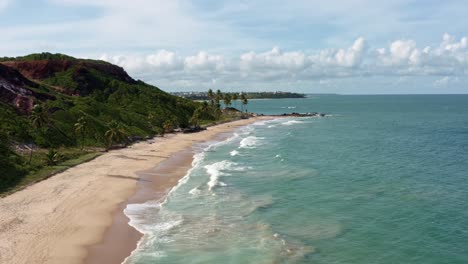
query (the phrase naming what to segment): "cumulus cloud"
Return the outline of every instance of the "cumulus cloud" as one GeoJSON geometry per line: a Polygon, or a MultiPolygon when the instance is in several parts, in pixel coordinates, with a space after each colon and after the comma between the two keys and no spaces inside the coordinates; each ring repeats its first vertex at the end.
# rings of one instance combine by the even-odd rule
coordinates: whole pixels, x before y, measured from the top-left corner
{"type": "Polygon", "coordinates": [[[301,69],[306,66],[307,59],[305,54],[301,52],[282,52],[279,47],[275,47],[271,50],[263,53],[258,54],[252,51],[247,53],[242,54],[240,57],[240,65],[243,70],[249,70],[255,68],[275,68],[279,69],[290,70],[301,69]]]}
{"type": "Polygon", "coordinates": [[[217,55],[211,55],[204,51],[200,51],[199,53],[194,56],[190,56],[185,58],[184,63],[186,69],[191,70],[221,70],[223,69],[225,64],[223,56],[217,55]]]}
{"type": "Polygon", "coordinates": [[[436,87],[446,87],[452,84],[460,82],[458,77],[450,76],[445,76],[441,78],[434,81],[433,84],[436,87]]]}
{"type": "Polygon", "coordinates": [[[328,64],[345,67],[355,67],[360,65],[363,59],[366,48],[366,43],[363,37],[357,39],[351,47],[347,49],[332,49],[321,51],[318,58],[318,62],[328,64]]]}
{"type": "Polygon", "coordinates": [[[201,51],[192,55],[182,56],[173,51],[162,50],[146,55],[134,56],[128,55],[124,56],[120,55],[116,56],[103,55],[101,59],[120,65],[137,77],[156,82],[162,81],[168,85],[175,85],[181,87],[195,87],[202,88],[217,84],[228,86],[237,87],[252,83],[269,83],[273,82],[294,83],[308,82],[312,81],[322,85],[324,80],[349,77],[374,76],[445,76],[436,80],[432,85],[441,87],[456,81],[458,76],[468,74],[465,69],[468,65],[468,41],[466,37],[458,39],[448,34],[443,35],[440,45],[419,47],[415,41],[410,39],[402,39],[393,41],[386,47],[369,48],[364,38],[358,38],[348,48],[326,49],[312,52],[296,51],[282,51],[278,46],[264,52],[257,52],[251,51],[243,53],[237,57],[226,57],[222,55],[201,51]]]}

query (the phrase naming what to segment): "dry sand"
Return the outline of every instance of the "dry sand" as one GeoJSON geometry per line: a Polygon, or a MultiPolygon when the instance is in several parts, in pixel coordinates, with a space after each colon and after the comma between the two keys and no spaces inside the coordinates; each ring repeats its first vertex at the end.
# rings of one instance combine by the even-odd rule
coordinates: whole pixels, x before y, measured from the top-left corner
{"type": "Polygon", "coordinates": [[[212,140],[218,135],[230,132],[234,129],[268,117],[257,117],[245,120],[240,120],[211,127],[208,130],[193,134],[178,134],[156,139],[155,143],[143,142],[135,144],[128,148],[112,151],[86,163],[77,166],[11,195],[0,199],[0,264],[65,263],[70,264],[87,262],[92,263],[118,263],[131,252],[141,235],[126,224],[128,220],[121,212],[128,201],[135,202],[164,196],[171,187],[177,184],[178,179],[183,176],[190,165],[192,144],[212,140]],[[148,186],[157,191],[148,196],[142,191],[136,192],[138,179],[153,183],[148,186]],[[165,166],[154,168],[166,161],[165,166]],[[102,256],[116,255],[108,259],[102,256]],[[120,243],[121,239],[128,242],[120,243]]]}

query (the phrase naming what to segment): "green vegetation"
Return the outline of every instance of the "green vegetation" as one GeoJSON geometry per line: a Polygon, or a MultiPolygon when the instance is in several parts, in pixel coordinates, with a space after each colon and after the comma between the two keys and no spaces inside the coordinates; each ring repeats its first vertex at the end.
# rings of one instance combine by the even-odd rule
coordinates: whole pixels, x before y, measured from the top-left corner
{"type": "Polygon", "coordinates": [[[35,87],[23,87],[35,93],[43,95],[56,100],[47,100],[42,97],[35,98],[36,105],[29,114],[21,114],[18,108],[0,99],[0,193],[26,182],[33,182],[38,179],[32,175],[46,176],[69,165],[62,165],[80,158],[105,147],[109,148],[114,144],[126,143],[127,135],[139,137],[152,136],[162,133],[158,126],[154,126],[147,122],[148,116],[157,116],[160,123],[168,122],[184,127],[189,125],[189,120],[199,103],[169,95],[155,87],[132,79],[120,72],[118,67],[106,63],[87,60],[80,60],[64,55],[63,54],[35,54],[17,58],[2,58],[0,61],[21,61],[33,63],[37,60],[67,60],[73,62],[95,63],[113,68],[109,70],[101,70],[93,64],[77,64],[62,71],[58,71],[50,75],[45,75],[35,87]],[[116,72],[121,75],[114,76],[112,72],[116,72]],[[75,96],[77,91],[83,96],[75,96]]]}
{"type": "MultiPolygon", "coordinates": [[[[107,62],[77,59],[61,54],[42,53],[15,58],[0,58],[8,67],[17,67],[18,72],[34,70],[35,81],[33,87],[29,85],[22,87],[32,92],[34,107],[28,110],[23,109],[0,97],[0,194],[37,181],[96,156],[99,151],[107,150],[115,146],[124,146],[131,141],[171,132],[175,129],[208,124],[240,117],[239,113],[234,110],[221,109],[221,100],[229,107],[232,101],[238,100],[237,96],[222,93],[220,90],[207,92],[210,98],[209,102],[197,102],[168,94],[155,87],[129,77],[122,69],[107,62]],[[43,64],[44,59],[56,63],[48,68],[43,64]],[[27,63],[27,69],[22,69],[18,62],[27,63]]],[[[7,79],[8,76],[0,76],[7,79]]]]}
{"type": "Polygon", "coordinates": [[[61,60],[76,61],[80,60],[81,61],[87,61],[105,64],[110,64],[104,61],[85,59],[77,59],[73,57],[63,54],[54,54],[46,52],[42,52],[44,53],[37,53],[24,56],[16,57],[0,57],[0,62],[11,61],[30,61],[47,60],[51,61],[52,60],[61,60]]]}

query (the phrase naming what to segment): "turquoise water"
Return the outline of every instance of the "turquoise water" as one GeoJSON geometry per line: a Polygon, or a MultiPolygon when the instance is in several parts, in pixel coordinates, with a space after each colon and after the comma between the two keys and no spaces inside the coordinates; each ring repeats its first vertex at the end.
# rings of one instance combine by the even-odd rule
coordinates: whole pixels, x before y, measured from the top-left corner
{"type": "Polygon", "coordinates": [[[132,224],[146,234],[137,251],[128,259],[128,263],[327,263],[383,263],[468,263],[468,96],[313,96],[305,99],[251,101],[248,106],[249,111],[271,114],[320,111],[330,113],[326,118],[290,118],[257,123],[239,130],[229,140],[215,144],[199,146],[193,169],[162,205],[155,202],[130,206],[126,212],[132,219],[132,224]]]}

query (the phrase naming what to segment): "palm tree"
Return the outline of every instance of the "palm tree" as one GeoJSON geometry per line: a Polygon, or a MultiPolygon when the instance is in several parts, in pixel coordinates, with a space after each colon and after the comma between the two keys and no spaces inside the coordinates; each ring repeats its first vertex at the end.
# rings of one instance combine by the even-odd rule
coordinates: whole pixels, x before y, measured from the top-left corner
{"type": "Polygon", "coordinates": [[[174,128],[173,122],[170,120],[166,120],[163,125],[163,127],[164,131],[169,133],[172,132],[173,132],[174,128]]]}
{"type": "Polygon", "coordinates": [[[212,89],[209,89],[207,95],[210,101],[211,105],[214,105],[214,99],[213,101],[214,97],[214,94],[212,89]]]}
{"type": "Polygon", "coordinates": [[[237,93],[233,93],[232,95],[232,99],[234,102],[236,106],[236,103],[239,98],[238,99],[238,94],[237,93]]]}
{"type": "MultiPolygon", "coordinates": [[[[45,132],[43,131],[48,128],[50,124],[50,118],[49,114],[48,109],[44,107],[41,105],[36,105],[33,109],[29,118],[31,123],[32,127],[41,133],[41,134],[45,132]]],[[[31,164],[33,152],[34,146],[33,148],[33,144],[31,144],[28,164],[31,164]]]]}
{"type": "Polygon", "coordinates": [[[58,132],[66,139],[71,143],[75,142],[65,133],[60,129],[53,124],[50,113],[48,107],[44,107],[41,105],[36,105],[33,109],[33,110],[29,118],[30,118],[31,124],[34,128],[40,131],[43,133],[49,129],[50,128],[52,128],[58,132]]]}
{"type": "Polygon", "coordinates": [[[43,130],[41,129],[47,128],[50,124],[50,118],[49,114],[48,109],[40,105],[36,105],[33,109],[30,118],[32,126],[36,129],[43,130]]]}
{"type": "Polygon", "coordinates": [[[126,135],[125,131],[119,122],[112,120],[113,121],[109,122],[108,127],[109,128],[105,133],[105,137],[107,141],[107,145],[106,150],[110,150],[108,149],[116,142],[121,143],[119,142],[125,141],[126,137],[126,135]]]}
{"type": "Polygon", "coordinates": [[[231,94],[227,93],[228,94],[224,94],[224,103],[226,108],[230,106],[231,105],[231,101],[232,99],[231,94]]]}
{"type": "Polygon", "coordinates": [[[202,108],[203,112],[207,112],[209,110],[209,106],[207,102],[205,100],[202,104],[202,108]]]}
{"type": "Polygon", "coordinates": [[[81,136],[81,150],[83,150],[84,146],[84,141],[87,129],[87,122],[85,117],[84,116],[80,116],[77,121],[74,125],[74,127],[75,133],[81,136]]]}
{"type": "Polygon", "coordinates": [[[244,109],[247,104],[248,104],[248,100],[245,94],[243,92],[240,97],[242,104],[242,108],[241,112],[244,112],[244,109]]]}
{"type": "Polygon", "coordinates": [[[244,96],[243,100],[242,98],[242,105],[246,106],[245,107],[245,112],[247,112],[247,108],[246,107],[248,103],[248,101],[247,97],[244,96]]]}
{"type": "Polygon", "coordinates": [[[216,104],[218,107],[219,109],[220,103],[221,99],[222,101],[223,96],[222,92],[218,89],[216,93],[216,94],[215,98],[216,104]]]}
{"type": "Polygon", "coordinates": [[[202,115],[203,109],[203,105],[199,107],[198,107],[194,112],[192,116],[189,121],[190,124],[194,126],[198,126],[202,115]]]}

